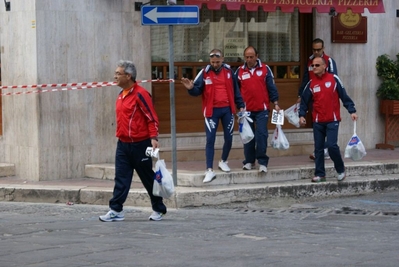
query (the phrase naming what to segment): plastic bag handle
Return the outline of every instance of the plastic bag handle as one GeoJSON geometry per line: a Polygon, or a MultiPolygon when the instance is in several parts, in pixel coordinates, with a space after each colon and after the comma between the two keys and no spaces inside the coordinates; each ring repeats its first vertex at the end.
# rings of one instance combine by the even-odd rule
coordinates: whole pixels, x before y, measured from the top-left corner
{"type": "Polygon", "coordinates": [[[354,122],[354,135],[356,135],[356,119],[354,122]]]}

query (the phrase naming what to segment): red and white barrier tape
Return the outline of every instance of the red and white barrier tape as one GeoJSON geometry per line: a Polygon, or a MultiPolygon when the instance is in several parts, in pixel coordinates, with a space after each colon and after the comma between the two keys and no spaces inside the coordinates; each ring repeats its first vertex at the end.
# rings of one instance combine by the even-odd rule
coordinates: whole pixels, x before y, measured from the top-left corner
{"type": "Polygon", "coordinates": [[[37,90],[27,91],[13,92],[0,94],[3,96],[17,95],[32,94],[49,92],[66,91],[74,90],[78,90],[94,88],[98,88],[102,87],[111,86],[107,84],[97,84],[99,85],[85,86],[70,87],[58,88],[48,89],[40,90],[42,89],[37,90]]]}
{"type": "MultiPolygon", "coordinates": [[[[4,93],[0,94],[2,96],[4,96],[30,94],[61,91],[80,90],[84,89],[97,88],[110,86],[114,86],[117,84],[114,82],[87,82],[83,83],[77,83],[55,84],[51,84],[29,85],[22,85],[4,86],[0,86],[0,90],[11,89],[15,89],[22,88],[20,89],[33,88],[37,88],[38,90],[25,91],[15,92],[4,93]],[[41,88],[54,88],[52,89],[43,89],[41,88]],[[62,88],[56,88],[60,86],[62,88]]],[[[136,81],[137,83],[156,82],[175,82],[171,79],[165,80],[161,80],[157,79],[155,80],[144,80],[136,81]]]]}
{"type": "Polygon", "coordinates": [[[88,86],[100,84],[101,85],[111,86],[115,84],[116,83],[110,82],[94,82],[90,83],[84,82],[86,83],[75,83],[55,84],[49,84],[29,85],[20,85],[4,86],[0,86],[0,89],[8,89],[27,88],[44,88],[51,87],[49,88],[61,87],[80,86],[88,86]]]}

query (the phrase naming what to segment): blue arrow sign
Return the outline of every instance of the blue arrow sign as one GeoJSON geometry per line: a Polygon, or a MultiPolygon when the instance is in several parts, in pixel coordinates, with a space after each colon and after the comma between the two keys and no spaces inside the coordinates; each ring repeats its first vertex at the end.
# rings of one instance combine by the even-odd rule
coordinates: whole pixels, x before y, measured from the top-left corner
{"type": "Polygon", "coordinates": [[[199,10],[198,6],[185,6],[174,5],[170,6],[141,6],[142,20],[142,25],[166,25],[199,24],[199,10]]]}

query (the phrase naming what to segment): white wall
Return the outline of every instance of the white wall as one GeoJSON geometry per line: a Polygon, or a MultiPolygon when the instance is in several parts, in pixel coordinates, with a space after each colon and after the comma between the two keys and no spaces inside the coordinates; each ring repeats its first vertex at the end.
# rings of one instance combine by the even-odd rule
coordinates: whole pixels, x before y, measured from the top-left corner
{"type": "MultiPolygon", "coordinates": [[[[396,10],[399,9],[399,1],[384,1],[385,14],[377,14],[369,13],[367,9],[362,15],[367,17],[368,34],[367,43],[361,44],[331,43],[331,17],[327,14],[315,14],[315,26],[314,37],[322,38],[325,42],[325,52],[332,57],[337,63],[339,76],[343,82],[349,95],[355,102],[359,118],[357,124],[357,133],[367,148],[370,149],[375,148],[376,143],[384,143],[384,116],[379,113],[379,101],[375,94],[380,83],[375,66],[377,57],[382,54],[389,54],[393,59],[399,52],[399,18],[396,17],[396,10]]],[[[341,108],[341,113],[342,121],[339,132],[339,143],[341,150],[345,149],[346,144],[353,133],[353,124],[348,113],[345,108],[341,108]]]]}
{"type": "MultiPolygon", "coordinates": [[[[113,81],[113,75],[118,59],[134,60],[138,71],[138,79],[147,79],[151,72],[149,42],[149,29],[141,26],[140,12],[134,11],[134,2],[126,0],[12,0],[10,13],[1,8],[0,14],[3,78],[3,85],[63,83],[105,81],[113,81]]],[[[105,88],[3,97],[4,121],[2,161],[15,163],[17,175],[28,180],[50,180],[83,177],[85,164],[103,162],[113,162],[116,141],[115,134],[115,125],[114,104],[119,87],[103,87],[105,88]]]]}

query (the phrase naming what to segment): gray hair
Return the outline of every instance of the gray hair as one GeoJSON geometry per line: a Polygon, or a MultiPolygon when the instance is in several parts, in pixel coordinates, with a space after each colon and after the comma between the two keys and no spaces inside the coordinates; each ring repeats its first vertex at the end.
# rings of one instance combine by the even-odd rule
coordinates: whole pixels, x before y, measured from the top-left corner
{"type": "Polygon", "coordinates": [[[136,77],[137,73],[136,68],[133,62],[125,60],[120,60],[117,65],[119,67],[124,68],[124,72],[130,74],[131,76],[131,80],[135,82],[136,81],[136,77]]]}

